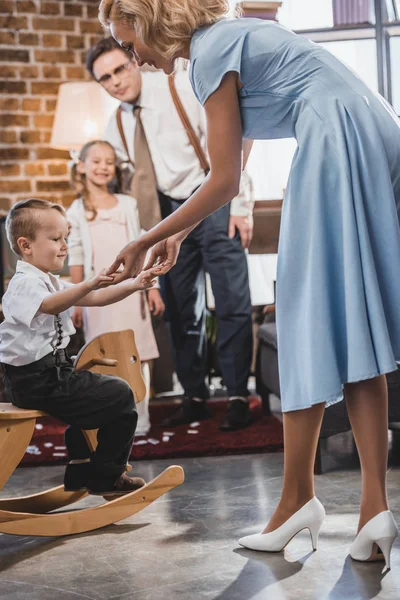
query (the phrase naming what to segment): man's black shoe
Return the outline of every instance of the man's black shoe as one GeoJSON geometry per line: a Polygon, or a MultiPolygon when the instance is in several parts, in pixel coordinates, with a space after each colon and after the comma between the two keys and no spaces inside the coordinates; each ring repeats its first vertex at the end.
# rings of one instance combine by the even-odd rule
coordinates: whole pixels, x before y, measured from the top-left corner
{"type": "Polygon", "coordinates": [[[238,398],[229,400],[227,411],[219,429],[223,431],[232,431],[244,428],[250,425],[252,421],[251,413],[248,401],[239,399],[238,398]]]}
{"type": "Polygon", "coordinates": [[[204,400],[196,400],[186,397],[177,411],[170,417],[164,420],[160,425],[164,427],[172,427],[184,424],[189,424],[193,422],[207,420],[210,415],[204,400]]]}

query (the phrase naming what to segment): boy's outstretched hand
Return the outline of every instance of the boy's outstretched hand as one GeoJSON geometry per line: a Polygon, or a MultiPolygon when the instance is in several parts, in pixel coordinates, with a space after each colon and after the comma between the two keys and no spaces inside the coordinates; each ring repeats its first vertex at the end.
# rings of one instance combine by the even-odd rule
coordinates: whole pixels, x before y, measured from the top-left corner
{"type": "Polygon", "coordinates": [[[96,290],[104,288],[114,284],[114,276],[110,275],[106,275],[106,269],[102,269],[101,273],[90,279],[87,282],[91,290],[96,290]]]}
{"type": "Polygon", "coordinates": [[[155,285],[156,281],[155,276],[153,270],[149,270],[143,271],[133,280],[133,285],[136,291],[141,291],[146,290],[151,288],[155,285]]]}

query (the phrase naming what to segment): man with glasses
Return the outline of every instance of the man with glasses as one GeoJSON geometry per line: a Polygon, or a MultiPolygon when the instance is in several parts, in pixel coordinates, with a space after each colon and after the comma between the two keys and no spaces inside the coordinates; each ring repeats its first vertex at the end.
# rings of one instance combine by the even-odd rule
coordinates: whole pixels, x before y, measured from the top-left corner
{"type": "MultiPolygon", "coordinates": [[[[244,428],[251,422],[247,387],[252,355],[252,318],[246,254],[252,235],[252,204],[244,175],[242,193],[204,221],[189,235],[182,245],[177,265],[165,276],[163,290],[175,357],[177,375],[185,393],[184,401],[176,414],[163,425],[171,426],[206,419],[208,414],[205,400],[210,396],[205,382],[207,372],[205,272],[209,273],[213,290],[218,326],[217,343],[218,357],[223,380],[227,388],[230,400],[226,414],[220,427],[223,431],[244,428]]],[[[118,45],[113,38],[106,38],[99,41],[88,53],[86,64],[88,70],[110,95],[122,103],[110,120],[104,136],[115,148],[130,177],[129,185],[125,179],[126,186],[138,202],[139,217],[143,228],[148,229],[180,206],[202,182],[206,176],[204,160],[198,155],[206,151],[206,134],[205,115],[191,88],[187,73],[179,70],[174,77],[174,86],[201,148],[196,150],[189,137],[173,98],[171,83],[163,72],[141,72],[130,53],[118,45]]]]}

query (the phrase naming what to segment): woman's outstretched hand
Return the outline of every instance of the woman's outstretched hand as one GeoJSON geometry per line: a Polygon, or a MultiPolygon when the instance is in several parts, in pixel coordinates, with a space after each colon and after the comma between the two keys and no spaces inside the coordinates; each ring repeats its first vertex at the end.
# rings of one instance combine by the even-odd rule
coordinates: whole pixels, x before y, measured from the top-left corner
{"type": "Polygon", "coordinates": [[[167,273],[176,263],[179,253],[182,240],[177,238],[175,235],[159,242],[151,249],[151,253],[145,266],[145,270],[152,268],[153,273],[158,276],[167,273]]]}
{"type": "Polygon", "coordinates": [[[135,277],[142,271],[147,252],[147,248],[139,241],[133,241],[126,245],[117,256],[114,262],[107,270],[107,275],[114,275],[114,284],[117,284],[129,278],[135,277]]]}

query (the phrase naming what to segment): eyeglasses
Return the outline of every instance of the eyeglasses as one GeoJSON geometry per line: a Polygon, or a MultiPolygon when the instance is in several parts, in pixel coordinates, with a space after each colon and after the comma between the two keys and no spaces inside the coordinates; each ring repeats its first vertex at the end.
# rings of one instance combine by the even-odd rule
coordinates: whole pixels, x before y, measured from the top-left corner
{"type": "Polygon", "coordinates": [[[105,87],[109,87],[112,83],[112,76],[124,76],[129,70],[132,63],[132,58],[125,63],[121,65],[116,68],[110,73],[105,74],[96,81],[105,87]]]}

